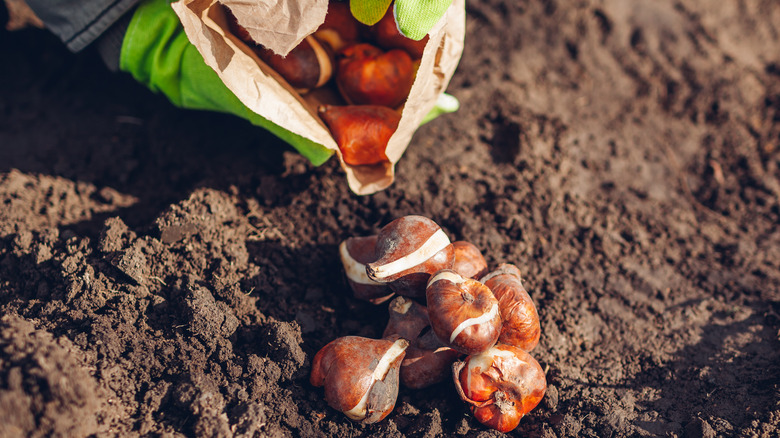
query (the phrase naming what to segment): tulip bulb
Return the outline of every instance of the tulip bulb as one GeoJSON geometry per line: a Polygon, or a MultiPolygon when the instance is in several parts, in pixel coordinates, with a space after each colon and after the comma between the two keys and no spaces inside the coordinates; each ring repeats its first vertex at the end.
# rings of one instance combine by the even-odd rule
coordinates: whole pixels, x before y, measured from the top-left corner
{"type": "Polygon", "coordinates": [[[362,43],[345,47],[337,55],[338,65],[336,77],[336,83],[339,90],[347,102],[354,105],[377,105],[395,108],[402,104],[408,96],[414,81],[415,71],[412,60],[406,52],[396,49],[386,52],[369,44],[362,43]]]}
{"type": "Polygon", "coordinates": [[[457,241],[452,243],[455,253],[454,263],[452,269],[464,277],[469,278],[477,279],[487,274],[488,270],[487,262],[479,249],[472,243],[465,241],[457,241]]]}
{"type": "Polygon", "coordinates": [[[351,12],[347,2],[330,1],[328,5],[328,10],[324,22],[313,35],[318,39],[326,43],[336,52],[349,45],[357,43],[360,39],[361,30],[363,26],[360,22],[355,19],[351,12]]]}
{"type": "Polygon", "coordinates": [[[426,291],[427,305],[432,329],[443,343],[464,354],[472,354],[485,351],[494,345],[498,339],[502,324],[498,302],[489,288],[476,280],[465,278],[450,269],[440,271],[433,275],[429,281],[426,291]]]}
{"type": "Polygon", "coordinates": [[[374,261],[374,251],[377,235],[362,237],[352,237],[345,240],[340,244],[339,248],[340,258],[345,271],[346,277],[355,297],[359,299],[371,302],[373,304],[380,304],[386,301],[392,297],[393,293],[387,285],[371,280],[366,273],[366,263],[374,261]]]}
{"type": "Polygon", "coordinates": [[[387,338],[395,335],[401,338],[414,342],[423,330],[429,326],[428,313],[426,307],[408,298],[399,295],[389,303],[389,321],[383,333],[383,338],[387,338]]]}
{"type": "Polygon", "coordinates": [[[409,298],[398,296],[389,304],[390,316],[388,324],[383,334],[383,338],[396,337],[407,339],[410,343],[400,369],[400,381],[402,385],[416,389],[423,388],[445,380],[449,374],[452,364],[459,356],[458,352],[442,344],[430,329],[430,324],[426,307],[409,298]]]}
{"type": "Polygon", "coordinates": [[[544,372],[538,362],[526,352],[513,346],[498,344],[485,352],[467,357],[464,361],[456,362],[453,366],[453,375],[457,391],[462,399],[471,405],[472,412],[477,420],[492,428],[505,433],[516,428],[522,417],[538,405],[546,390],[546,380],[544,372]]]}
{"type": "Polygon", "coordinates": [[[369,278],[382,283],[389,283],[390,287],[399,294],[418,298],[424,296],[426,284],[432,273],[451,267],[454,259],[454,251],[446,234],[433,220],[422,216],[410,215],[396,219],[384,226],[379,232],[376,249],[377,260],[366,265],[369,278]]]}
{"type": "Polygon", "coordinates": [[[355,166],[360,165],[371,165],[389,161],[385,151],[388,142],[400,123],[400,114],[390,108],[379,106],[342,106],[320,105],[319,114],[330,130],[337,144],[345,163],[355,166]]]}
{"type": "Polygon", "coordinates": [[[326,403],[333,408],[343,413],[352,420],[367,423],[374,423],[382,420],[392,411],[398,395],[400,365],[410,342],[404,339],[390,340],[385,339],[377,340],[354,336],[346,336],[335,340],[323,347],[314,357],[310,379],[311,384],[315,386],[324,386],[326,403]]]}
{"type": "Polygon", "coordinates": [[[376,24],[370,28],[377,44],[381,47],[387,50],[394,49],[403,49],[414,59],[421,59],[424,49],[429,39],[427,35],[418,41],[409,38],[403,35],[399,30],[397,25],[391,8],[390,7],[384,17],[376,24]]]}
{"type": "Polygon", "coordinates": [[[261,46],[255,47],[255,52],[258,56],[262,60],[278,73],[294,88],[303,93],[323,85],[333,76],[333,54],[315,38],[308,36],[285,56],[281,56],[261,46]]]}
{"type": "Polygon", "coordinates": [[[530,296],[523,286],[519,269],[511,264],[501,264],[496,270],[483,277],[480,281],[489,287],[498,300],[503,324],[499,339],[500,343],[512,345],[529,353],[539,342],[541,331],[539,317],[535,306],[530,296]]]}
{"type": "Polygon", "coordinates": [[[426,330],[418,337],[407,350],[406,355],[401,365],[400,374],[401,384],[409,388],[418,389],[424,388],[446,380],[452,365],[460,355],[457,351],[444,345],[431,330],[426,330]]]}
{"type": "Polygon", "coordinates": [[[333,51],[329,48],[324,47],[318,40],[311,36],[306,37],[299,45],[294,48],[285,56],[281,56],[255,42],[251,37],[246,28],[239,24],[236,17],[230,10],[225,8],[229,31],[243,42],[252,48],[259,58],[273,69],[293,87],[301,92],[305,92],[323,85],[332,77],[334,68],[333,51]]]}

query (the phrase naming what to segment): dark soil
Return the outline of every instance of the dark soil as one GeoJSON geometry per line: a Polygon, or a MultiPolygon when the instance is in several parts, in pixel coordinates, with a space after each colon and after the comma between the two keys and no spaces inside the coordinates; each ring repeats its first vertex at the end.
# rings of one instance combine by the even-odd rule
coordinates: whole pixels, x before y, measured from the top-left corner
{"type": "Polygon", "coordinates": [[[263,131],[230,116],[177,109],[123,75],[108,73],[92,50],[73,56],[45,31],[0,32],[0,377],[0,436],[247,436],[294,437],[401,436],[498,436],[475,421],[449,382],[418,392],[402,388],[394,412],[383,422],[368,426],[353,423],[324,404],[322,390],[307,383],[313,353],[340,335],[381,336],[387,309],[352,299],[342,275],[336,247],[345,237],[372,234],[393,218],[412,213],[432,217],[455,239],[468,239],[482,249],[492,267],[508,261],[519,265],[542,320],[542,342],[532,353],[547,370],[549,389],[543,401],[512,434],[531,437],[716,436],[779,436],[780,422],[780,3],[770,0],[745,2],[584,0],[548,2],[469,0],[466,51],[449,90],[461,100],[462,110],[422,127],[398,167],[398,181],[385,192],[360,198],[350,192],[335,159],[317,169],[263,131]]]}

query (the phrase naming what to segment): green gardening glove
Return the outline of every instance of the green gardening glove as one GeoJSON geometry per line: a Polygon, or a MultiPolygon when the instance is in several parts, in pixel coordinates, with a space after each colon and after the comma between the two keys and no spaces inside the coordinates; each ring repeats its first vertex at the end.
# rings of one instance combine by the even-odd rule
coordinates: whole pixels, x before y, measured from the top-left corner
{"type": "Polygon", "coordinates": [[[190,43],[179,21],[168,0],[148,0],[142,2],[134,13],[123,41],[120,56],[120,70],[130,73],[134,78],[156,92],[161,92],[175,105],[183,108],[214,111],[234,114],[264,128],[291,145],[315,165],[321,165],[332,155],[333,151],[272,123],[247,108],[224,84],[213,69],[206,65],[197,49],[190,43]]]}
{"type": "MultiPolygon", "coordinates": [[[[245,119],[257,126],[263,127],[292,146],[315,165],[322,165],[334,152],[321,145],[291,132],[271,122],[247,108],[224,84],[213,69],[206,65],[197,49],[190,43],[168,0],[147,0],[142,2],[134,13],[123,41],[120,56],[120,70],[130,73],[135,79],[155,92],[162,92],[174,105],[184,108],[230,113],[245,119]]],[[[457,101],[454,97],[442,95],[442,106],[436,108],[425,118],[424,123],[443,113],[457,110],[457,101]]]]}
{"type": "MultiPolygon", "coordinates": [[[[427,35],[432,28],[441,18],[452,3],[452,0],[395,0],[393,8],[393,14],[397,25],[401,33],[411,39],[419,41],[427,35]]],[[[350,0],[350,10],[357,20],[367,25],[374,25],[384,16],[392,0],[350,0]]]]}

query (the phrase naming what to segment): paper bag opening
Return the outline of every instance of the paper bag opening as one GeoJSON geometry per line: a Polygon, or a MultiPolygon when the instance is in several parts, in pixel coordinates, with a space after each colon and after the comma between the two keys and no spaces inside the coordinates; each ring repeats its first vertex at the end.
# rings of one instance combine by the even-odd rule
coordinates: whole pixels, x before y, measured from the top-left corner
{"type": "MultiPolygon", "coordinates": [[[[440,21],[430,32],[409,96],[403,105],[398,127],[389,139],[385,152],[389,161],[374,165],[353,166],[346,163],[330,131],[318,114],[317,109],[322,104],[345,105],[343,98],[330,87],[322,87],[302,95],[262,60],[250,47],[229,31],[227,12],[224,5],[215,0],[180,0],[172,5],[180,20],[189,39],[202,55],[206,64],[213,68],[225,85],[252,111],[291,132],[333,151],[338,157],[351,190],[358,195],[372,194],[391,185],[395,177],[395,166],[408,146],[416,129],[435,105],[440,94],[444,92],[456,68],[463,50],[465,30],[465,0],[455,0],[440,21]]],[[[290,17],[290,23],[299,23],[307,29],[315,29],[322,21],[312,26],[311,17],[302,14],[290,17]]],[[[299,7],[286,10],[306,11],[299,7]]],[[[297,0],[317,2],[322,0],[297,0]]],[[[283,0],[279,3],[295,0],[283,0]]]]}

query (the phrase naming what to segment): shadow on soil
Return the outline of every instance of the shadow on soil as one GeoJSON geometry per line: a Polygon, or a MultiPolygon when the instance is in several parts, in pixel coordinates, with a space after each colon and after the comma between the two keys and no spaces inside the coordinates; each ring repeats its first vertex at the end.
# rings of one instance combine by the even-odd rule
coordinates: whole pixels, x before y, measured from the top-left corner
{"type": "MultiPolygon", "coordinates": [[[[19,67],[0,70],[0,167],[0,174],[16,169],[25,174],[53,176],[113,189],[138,200],[130,208],[95,216],[89,223],[73,225],[79,233],[86,232],[110,216],[120,215],[132,227],[147,225],[161,210],[185,197],[196,188],[206,186],[225,191],[233,189],[252,191],[251,195],[279,202],[278,194],[273,193],[274,182],[285,169],[284,153],[293,149],[268,132],[232,115],[176,109],[163,95],[156,95],[135,81],[127,73],[111,73],[93,51],[72,55],[47,31],[25,30],[17,32],[0,31],[0,46],[5,64],[19,67]]],[[[286,195],[292,196],[301,184],[285,181],[286,195]]]]}
{"type": "Polygon", "coordinates": [[[735,426],[747,427],[751,418],[762,418],[775,407],[780,393],[780,318],[778,314],[780,303],[757,302],[749,307],[736,308],[733,312],[715,312],[703,327],[700,341],[677,352],[673,361],[652,367],[645,365],[646,371],[639,375],[631,386],[655,391],[657,395],[654,401],[645,404],[646,412],[655,412],[646,418],[639,417],[633,424],[648,433],[661,436],[679,432],[684,428],[684,436],[709,436],[707,431],[712,430],[720,435],[736,434],[735,426]],[[744,339],[761,339],[752,343],[744,339]]]}

